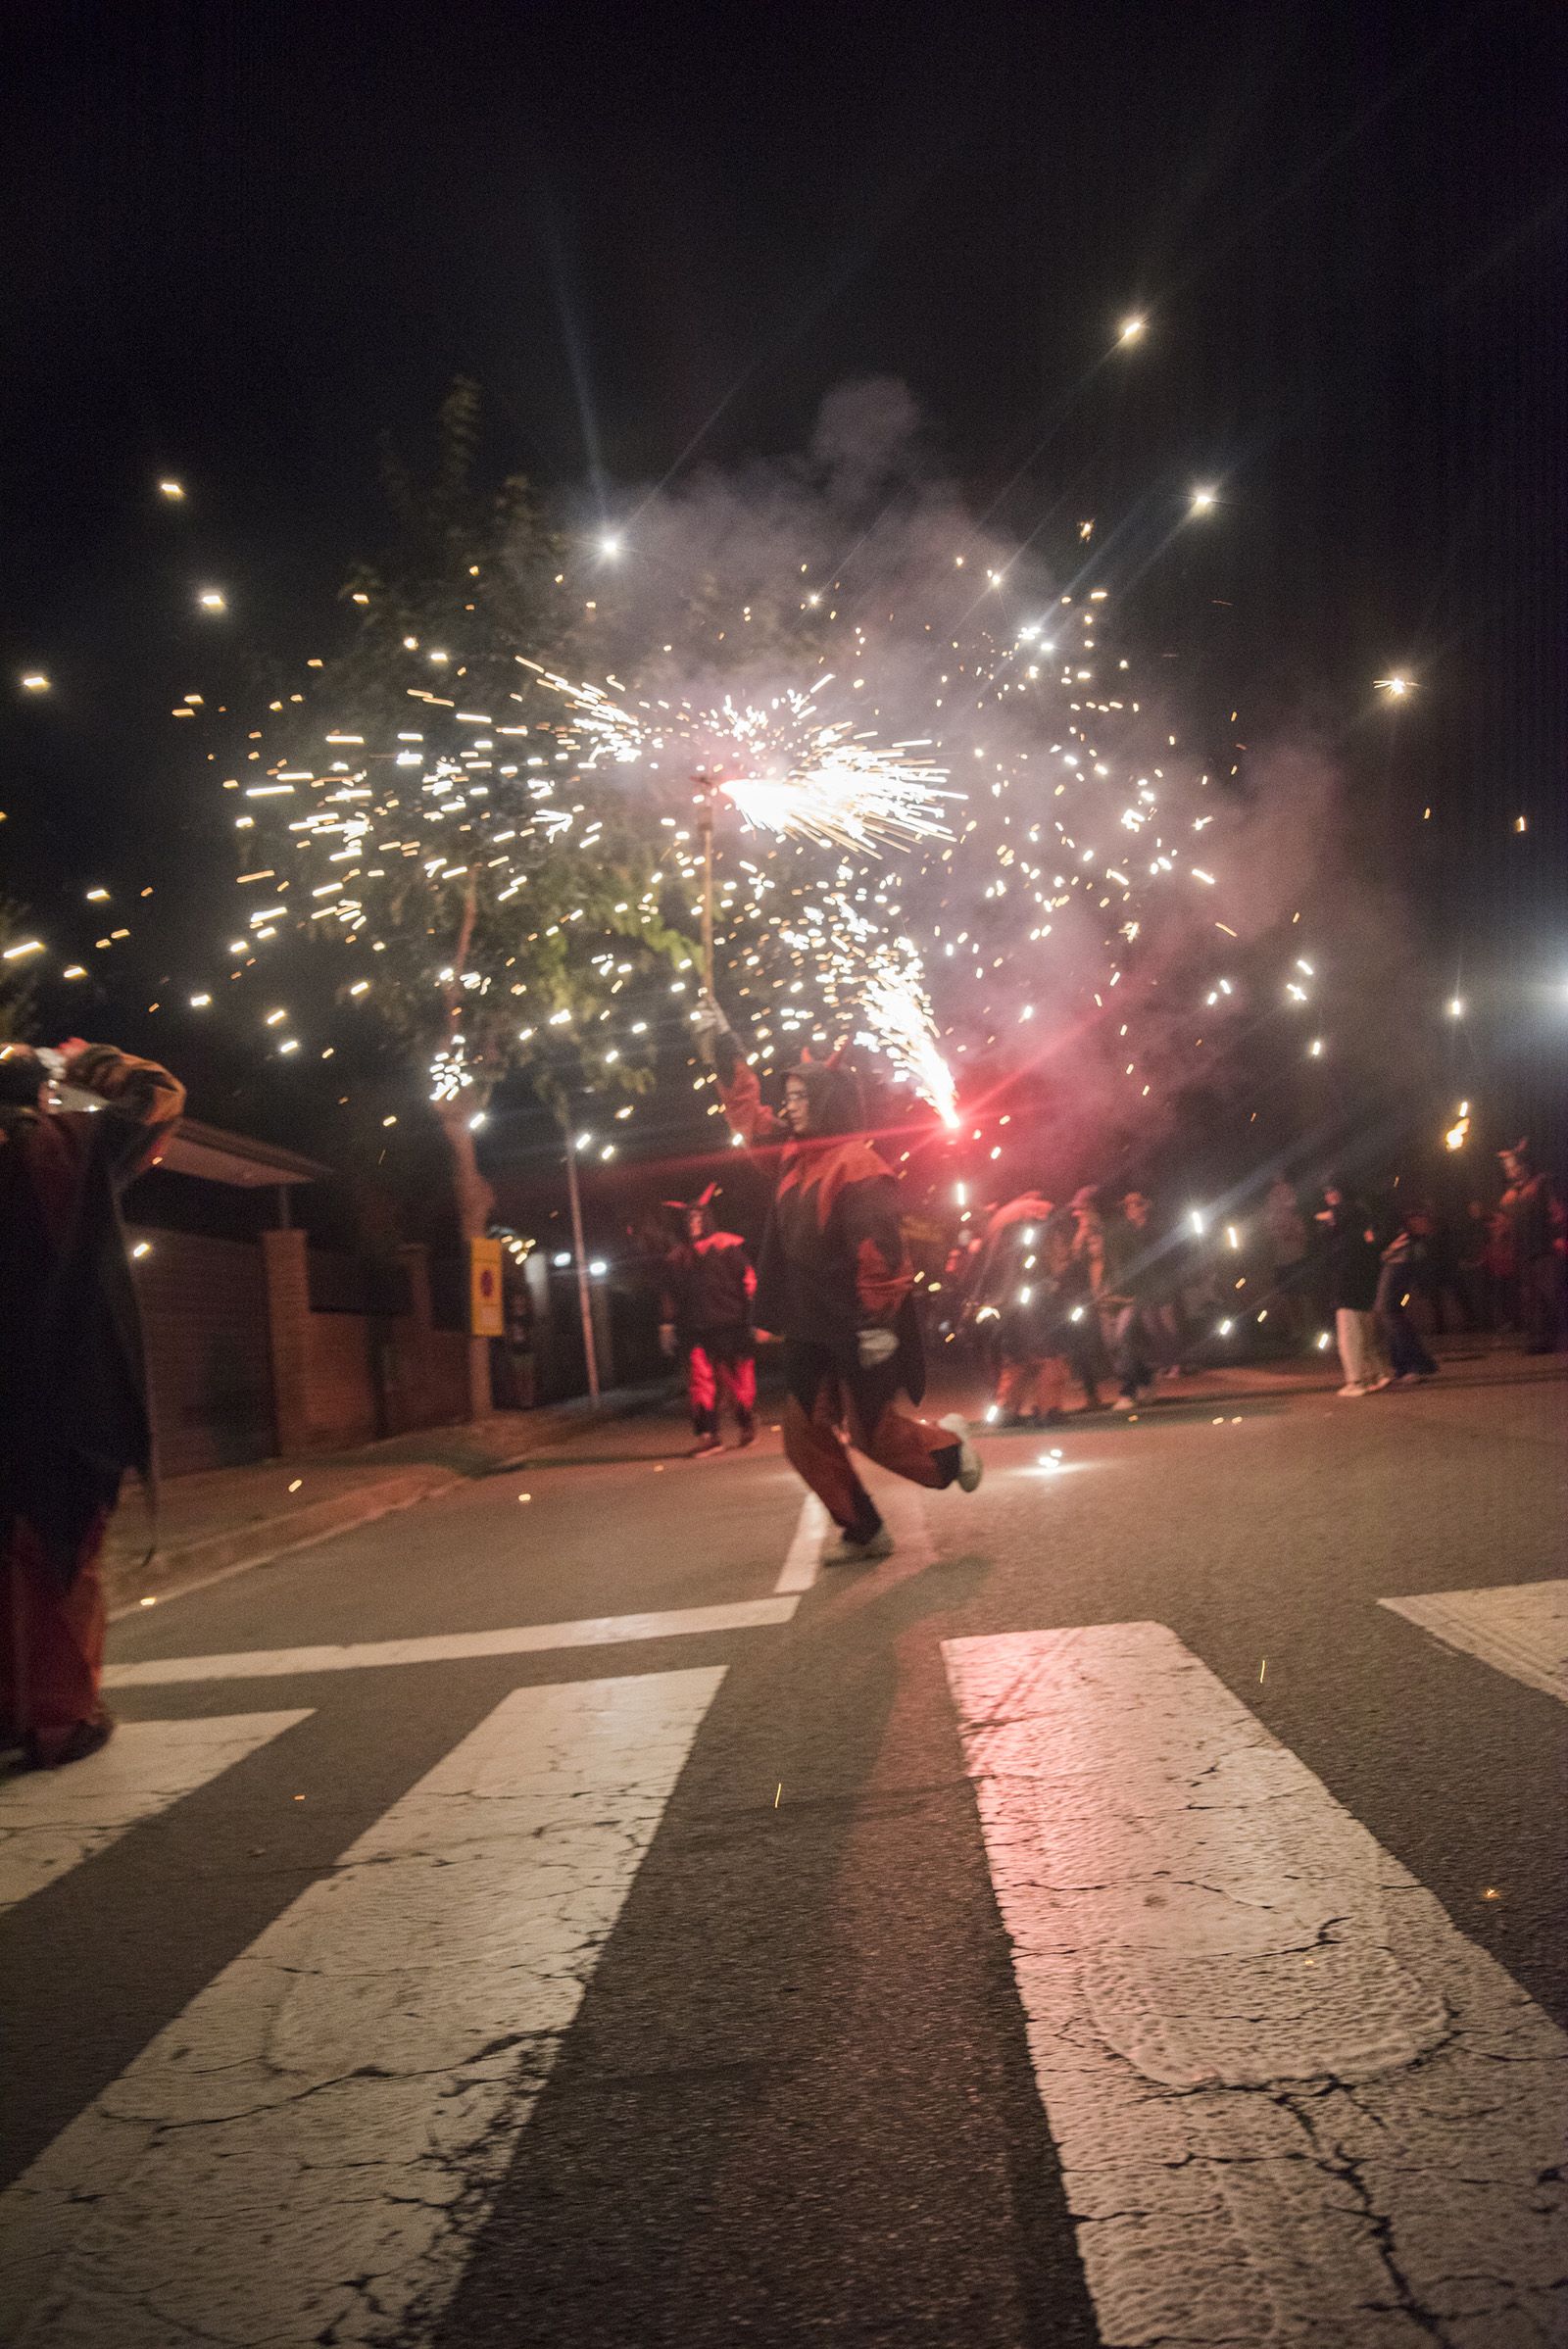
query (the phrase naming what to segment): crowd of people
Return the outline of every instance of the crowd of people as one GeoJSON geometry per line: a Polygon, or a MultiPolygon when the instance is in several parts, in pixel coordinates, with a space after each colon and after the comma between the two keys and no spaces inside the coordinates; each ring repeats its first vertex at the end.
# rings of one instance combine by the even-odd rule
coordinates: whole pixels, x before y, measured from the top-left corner
{"type": "Polygon", "coordinates": [[[1522,1140],[1499,1154],[1505,1188],[1495,1206],[1472,1199],[1461,1219],[1449,1219],[1430,1202],[1370,1204],[1346,1175],[1333,1176],[1307,1207],[1284,1176],[1269,1186],[1250,1247],[1227,1224],[1225,1249],[1190,1215],[1161,1219],[1137,1188],[1112,1202],[1097,1186],[1083,1186],[1060,1209],[1036,1189],[994,1206],[982,1230],[954,1249],[947,1268],[960,1298],[958,1319],[992,1359],[995,1421],[1058,1423],[1072,1383],[1084,1411],[1109,1407],[1131,1411],[1159,1379],[1178,1376],[1212,1345],[1244,1327],[1258,1336],[1267,1322],[1277,1350],[1337,1342],[1346,1397],[1354,1398],[1439,1374],[1422,1331],[1516,1329],[1528,1352],[1550,1352],[1568,1340],[1568,1268],[1563,1202],[1522,1140]],[[1244,1312],[1234,1294],[1250,1290],[1244,1312]]]}

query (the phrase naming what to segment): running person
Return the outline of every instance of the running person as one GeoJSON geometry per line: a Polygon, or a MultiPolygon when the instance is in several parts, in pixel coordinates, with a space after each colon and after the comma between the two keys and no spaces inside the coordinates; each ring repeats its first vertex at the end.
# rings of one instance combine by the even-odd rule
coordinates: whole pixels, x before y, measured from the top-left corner
{"type": "Polygon", "coordinates": [[[900,1228],[896,1181],[862,1133],[858,1088],[846,1069],[808,1061],[786,1074],[782,1118],[764,1106],[756,1075],[744,1061],[716,1004],[709,1003],[702,1023],[705,1049],[712,1052],[730,1127],[748,1146],[782,1141],[779,1177],[761,1248],[756,1303],[759,1325],[783,1337],[787,1395],[783,1416],[785,1454],[840,1529],[842,1540],[824,1564],[869,1563],[891,1554],[893,1539],[856,1471],[839,1431],[842,1422],[856,1446],[883,1467],[924,1488],[975,1490],[982,1470],[961,1416],[931,1423],[898,1408],[900,1391],[917,1403],[924,1392],[924,1363],[911,1293],[913,1276],[900,1228]]]}

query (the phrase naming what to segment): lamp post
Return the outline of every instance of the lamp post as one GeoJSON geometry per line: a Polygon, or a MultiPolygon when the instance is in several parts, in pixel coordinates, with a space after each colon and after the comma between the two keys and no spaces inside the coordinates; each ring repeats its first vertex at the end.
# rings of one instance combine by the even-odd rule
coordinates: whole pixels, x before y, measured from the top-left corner
{"type": "Polygon", "coordinates": [[[576,1280],[590,1401],[595,1405],[601,1400],[589,1273],[585,1249],[577,1161],[577,1148],[574,1130],[563,1115],[576,1280]]]}

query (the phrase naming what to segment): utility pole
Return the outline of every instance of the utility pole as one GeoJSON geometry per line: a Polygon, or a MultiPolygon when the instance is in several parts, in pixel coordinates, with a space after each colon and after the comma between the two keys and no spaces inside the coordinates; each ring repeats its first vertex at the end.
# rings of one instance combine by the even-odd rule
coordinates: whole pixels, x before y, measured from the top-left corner
{"type": "Polygon", "coordinates": [[[590,1280],[585,1249],[576,1151],[576,1140],[572,1125],[564,1117],[567,1180],[580,1315],[590,1399],[597,1406],[600,1393],[590,1280]]]}

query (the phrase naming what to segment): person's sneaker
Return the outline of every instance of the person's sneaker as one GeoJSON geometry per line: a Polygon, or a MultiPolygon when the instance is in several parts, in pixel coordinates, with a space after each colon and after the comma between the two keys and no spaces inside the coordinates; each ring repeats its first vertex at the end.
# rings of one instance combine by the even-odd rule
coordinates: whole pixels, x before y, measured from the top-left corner
{"type": "Polygon", "coordinates": [[[1408,1386],[1420,1383],[1421,1374],[1414,1371],[1408,1371],[1397,1375],[1393,1383],[1396,1386],[1408,1386]]]}
{"type": "Polygon", "coordinates": [[[954,1413],[943,1417],[938,1424],[954,1435],[959,1449],[959,1461],[956,1482],[964,1493],[972,1493],[980,1484],[983,1473],[981,1458],[970,1442],[968,1423],[961,1414],[954,1413]]]}
{"type": "Polygon", "coordinates": [[[857,1542],[845,1534],[834,1547],[822,1553],[820,1562],[823,1567],[857,1566],[879,1562],[892,1554],[895,1545],[891,1534],[884,1525],[865,1542],[857,1542]]]}
{"type": "Polygon", "coordinates": [[[1337,1392],[1341,1397],[1357,1397],[1364,1396],[1369,1391],[1368,1387],[1359,1383],[1347,1383],[1337,1392]]]}
{"type": "Polygon", "coordinates": [[[1376,1393],[1384,1391],[1391,1387],[1394,1383],[1392,1374],[1385,1374],[1369,1382],[1366,1393],[1376,1393]]]}
{"type": "Polygon", "coordinates": [[[712,1456],[721,1452],[723,1448],[722,1440],[717,1433],[702,1436],[687,1455],[693,1458],[701,1458],[712,1456]]]}
{"type": "Polygon", "coordinates": [[[1114,1399],[1112,1405],[1113,1410],[1120,1412],[1130,1412],[1137,1408],[1137,1397],[1119,1394],[1114,1399]]]}
{"type": "Polygon", "coordinates": [[[757,1432],[754,1420],[747,1420],[741,1423],[738,1441],[740,1448],[746,1448],[755,1443],[757,1432]]]}
{"type": "Polygon", "coordinates": [[[1040,1421],[1041,1426],[1048,1428],[1057,1427],[1067,1424],[1068,1414],[1059,1407],[1054,1407],[1044,1413],[1040,1421]]]}

